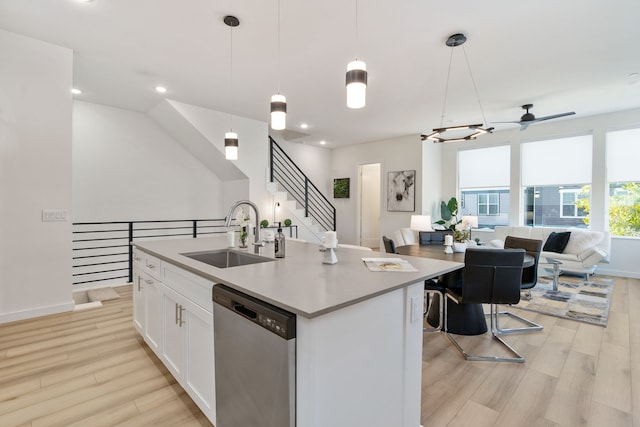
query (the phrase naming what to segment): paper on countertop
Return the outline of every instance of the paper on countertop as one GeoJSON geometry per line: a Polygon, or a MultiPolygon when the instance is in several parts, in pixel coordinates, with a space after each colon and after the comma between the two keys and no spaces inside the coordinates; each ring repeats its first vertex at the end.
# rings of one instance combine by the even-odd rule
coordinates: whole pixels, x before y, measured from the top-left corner
{"type": "Polygon", "coordinates": [[[398,258],[362,258],[369,270],[373,272],[416,272],[419,271],[415,268],[406,260],[398,258]]]}

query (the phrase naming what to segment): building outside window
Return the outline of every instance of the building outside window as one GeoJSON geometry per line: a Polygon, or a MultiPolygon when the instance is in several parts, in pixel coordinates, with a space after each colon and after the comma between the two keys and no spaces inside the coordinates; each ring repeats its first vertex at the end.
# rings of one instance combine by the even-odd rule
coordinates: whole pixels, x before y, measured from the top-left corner
{"type": "Polygon", "coordinates": [[[510,195],[509,191],[510,177],[510,146],[502,146],[458,151],[458,168],[459,174],[458,178],[461,204],[461,215],[471,215],[478,216],[479,228],[493,228],[497,225],[509,225],[509,201],[510,195]]]}
{"type": "Polygon", "coordinates": [[[640,128],[628,129],[608,132],[606,138],[607,160],[607,179],[609,186],[609,229],[612,235],[617,236],[640,237],[640,168],[638,168],[637,160],[640,156],[640,128]]]}
{"type": "Polygon", "coordinates": [[[482,216],[491,215],[499,215],[500,211],[499,194],[496,192],[492,192],[490,193],[481,193],[477,195],[478,211],[478,215],[482,216]]]}
{"type": "Polygon", "coordinates": [[[524,201],[524,225],[533,226],[574,227],[588,227],[588,208],[592,170],[592,135],[571,137],[523,143],[521,149],[522,180],[524,201]]]}
{"type": "Polygon", "coordinates": [[[585,198],[587,194],[583,189],[568,189],[562,188],[559,189],[560,197],[560,204],[561,218],[584,218],[588,216],[585,208],[578,203],[579,199],[585,198]]]}

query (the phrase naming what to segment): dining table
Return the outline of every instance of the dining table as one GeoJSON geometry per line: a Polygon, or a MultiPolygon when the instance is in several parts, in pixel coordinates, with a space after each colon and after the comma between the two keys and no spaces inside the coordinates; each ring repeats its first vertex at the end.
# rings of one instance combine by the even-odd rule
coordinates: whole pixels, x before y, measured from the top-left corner
{"type": "MultiPolygon", "coordinates": [[[[447,299],[446,311],[448,332],[461,335],[480,335],[487,332],[486,318],[482,304],[457,304],[447,299]]],[[[443,245],[424,245],[416,244],[397,246],[396,250],[397,254],[426,258],[464,263],[465,259],[465,252],[445,253],[443,245]]],[[[444,289],[451,288],[462,288],[462,274],[464,267],[463,265],[458,269],[450,272],[436,279],[438,285],[444,289]]],[[[427,314],[427,322],[434,327],[439,324],[439,295],[434,295],[433,303],[429,305],[429,310],[427,314]]],[[[523,268],[534,266],[535,260],[532,255],[525,254],[523,268]]],[[[476,246],[480,249],[497,249],[484,246],[476,246]]]]}

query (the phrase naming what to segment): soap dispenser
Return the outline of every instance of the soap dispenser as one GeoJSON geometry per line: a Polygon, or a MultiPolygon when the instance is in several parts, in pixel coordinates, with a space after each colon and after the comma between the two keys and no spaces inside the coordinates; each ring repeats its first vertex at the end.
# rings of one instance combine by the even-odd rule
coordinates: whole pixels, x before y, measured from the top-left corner
{"type": "Polygon", "coordinates": [[[283,233],[282,232],[281,224],[279,221],[277,232],[275,238],[275,257],[278,258],[284,258],[285,256],[285,237],[283,233]]]}

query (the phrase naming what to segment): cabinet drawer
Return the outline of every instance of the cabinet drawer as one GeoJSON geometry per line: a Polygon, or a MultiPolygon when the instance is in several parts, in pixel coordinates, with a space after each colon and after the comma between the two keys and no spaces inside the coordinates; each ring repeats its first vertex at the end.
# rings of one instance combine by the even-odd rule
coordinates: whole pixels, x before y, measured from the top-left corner
{"type": "Polygon", "coordinates": [[[162,279],[161,260],[155,257],[145,253],[143,259],[144,267],[144,271],[153,276],[157,278],[162,279]]]}
{"type": "Polygon", "coordinates": [[[166,262],[162,264],[163,272],[163,282],[164,284],[206,310],[207,312],[212,313],[213,304],[212,301],[212,294],[213,282],[166,262]]]}
{"type": "Polygon", "coordinates": [[[135,246],[133,249],[133,261],[134,265],[139,266],[144,266],[144,253],[137,248],[135,246]]]}

